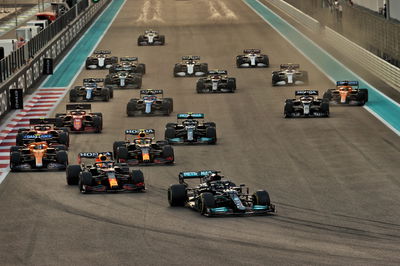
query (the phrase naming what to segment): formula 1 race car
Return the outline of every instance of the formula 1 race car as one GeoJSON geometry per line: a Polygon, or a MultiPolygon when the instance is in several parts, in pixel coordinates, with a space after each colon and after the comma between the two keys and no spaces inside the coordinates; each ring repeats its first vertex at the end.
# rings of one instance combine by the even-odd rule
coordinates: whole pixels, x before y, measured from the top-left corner
{"type": "Polygon", "coordinates": [[[83,86],[76,86],[70,90],[69,95],[70,102],[85,101],[103,101],[108,102],[113,96],[113,89],[111,88],[100,86],[99,83],[104,82],[104,79],[98,78],[87,78],[83,80],[83,86]]]}
{"type": "Polygon", "coordinates": [[[163,90],[156,90],[148,89],[146,90],[140,90],[140,98],[134,98],[129,101],[127,105],[127,116],[144,115],[169,115],[173,110],[173,98],[163,98],[163,90]],[[160,97],[156,95],[162,95],[160,97]]]}
{"type": "Polygon", "coordinates": [[[318,95],[318,91],[314,90],[299,90],[295,92],[295,96],[300,96],[295,99],[286,99],[284,107],[284,118],[301,117],[329,117],[329,99],[322,99],[314,97],[318,95]]]}
{"type": "Polygon", "coordinates": [[[23,146],[12,146],[10,150],[10,167],[11,171],[36,170],[65,170],[68,164],[68,156],[64,145],[50,144],[38,137],[35,141],[30,143],[23,146]]]}
{"type": "Polygon", "coordinates": [[[118,57],[114,56],[110,56],[111,52],[112,51],[106,50],[99,50],[94,52],[92,56],[86,58],[86,69],[90,70],[91,69],[107,69],[111,67],[114,64],[118,63],[118,57]]]}
{"type": "Polygon", "coordinates": [[[221,93],[228,92],[232,93],[235,92],[236,88],[236,79],[232,77],[227,77],[227,71],[225,70],[209,70],[208,75],[208,76],[204,78],[200,78],[197,82],[196,87],[197,93],[221,93]]]}
{"type": "Polygon", "coordinates": [[[327,98],[331,103],[337,104],[341,104],[356,105],[363,106],[368,100],[368,89],[364,88],[359,88],[359,81],[336,81],[336,89],[330,89],[324,93],[323,98],[327,98]]]}
{"type": "Polygon", "coordinates": [[[238,55],[236,58],[236,64],[238,68],[251,67],[269,67],[269,58],[266,54],[261,54],[261,50],[259,49],[247,49],[243,50],[243,55],[238,55]]]}
{"type": "Polygon", "coordinates": [[[109,69],[110,74],[122,71],[126,71],[132,73],[136,73],[144,75],[146,71],[146,67],[145,64],[141,63],[138,62],[138,58],[136,57],[120,57],[120,62],[111,66],[109,69]]]}
{"type": "Polygon", "coordinates": [[[185,206],[195,210],[206,216],[247,215],[264,215],[275,212],[275,205],[271,204],[269,195],[266,190],[258,190],[250,195],[248,186],[247,189],[244,184],[237,186],[232,182],[223,178],[219,173],[221,171],[209,170],[194,172],[179,172],[179,184],[171,185],[168,189],[168,199],[170,206],[185,206]],[[184,181],[188,179],[200,179],[200,184],[192,188],[184,181]]]}
{"type": "Polygon", "coordinates": [[[142,74],[138,73],[133,73],[129,70],[127,71],[123,69],[132,68],[130,67],[123,67],[121,68],[115,68],[115,70],[122,70],[117,72],[113,73],[107,75],[105,79],[105,86],[110,89],[140,89],[142,85],[142,74]]]}
{"type": "Polygon", "coordinates": [[[193,144],[196,143],[215,144],[217,140],[216,128],[216,124],[213,122],[209,122],[199,121],[199,119],[204,119],[204,113],[192,113],[181,113],[177,115],[178,123],[167,123],[165,131],[165,138],[170,144],[183,143],[193,144]],[[184,119],[181,123],[178,121],[184,119]]]}
{"type": "Polygon", "coordinates": [[[91,104],[66,104],[66,113],[56,113],[56,127],[64,127],[69,128],[70,132],[90,132],[101,133],[103,125],[102,113],[95,113],[91,112],[91,104]]]}
{"type": "Polygon", "coordinates": [[[68,165],[66,172],[67,185],[78,185],[81,193],[100,192],[115,192],[120,191],[141,192],[145,191],[144,177],[142,171],[138,170],[132,170],[131,173],[127,164],[115,163],[113,160],[111,152],[84,152],[78,154],[78,165],[68,165]],[[89,164],[82,163],[83,158],[95,159],[95,163],[89,164]]]}
{"type": "Polygon", "coordinates": [[[123,163],[127,163],[130,165],[142,165],[165,164],[172,164],[174,161],[174,152],[172,147],[165,141],[154,141],[155,137],[155,133],[154,129],[136,129],[132,130],[125,130],[125,141],[118,141],[114,142],[113,147],[117,162],[123,163]],[[130,136],[135,136],[132,140],[130,136]]]}
{"type": "Polygon", "coordinates": [[[200,60],[200,56],[182,56],[182,62],[180,63],[175,64],[173,72],[174,77],[181,77],[194,76],[198,77],[202,76],[206,76],[208,72],[208,64],[206,63],[201,63],[197,61],[200,60]]]}
{"type": "Polygon", "coordinates": [[[30,119],[30,128],[19,128],[16,137],[16,146],[24,146],[25,144],[29,144],[36,141],[40,138],[40,141],[44,141],[49,144],[57,144],[64,145],[66,150],[69,145],[69,136],[68,129],[60,127],[60,128],[56,127],[57,119],[55,118],[46,118],[44,119],[30,119]]]}
{"type": "Polygon", "coordinates": [[[278,71],[273,71],[272,74],[272,85],[275,86],[296,85],[307,85],[309,80],[308,79],[308,73],[307,71],[299,70],[300,66],[299,64],[294,64],[288,63],[290,64],[281,64],[280,66],[280,70],[278,71]]]}
{"type": "Polygon", "coordinates": [[[164,45],[165,43],[165,36],[163,35],[158,35],[160,34],[156,31],[149,29],[151,30],[146,30],[142,36],[141,34],[138,38],[138,46],[149,45],[164,45]]]}

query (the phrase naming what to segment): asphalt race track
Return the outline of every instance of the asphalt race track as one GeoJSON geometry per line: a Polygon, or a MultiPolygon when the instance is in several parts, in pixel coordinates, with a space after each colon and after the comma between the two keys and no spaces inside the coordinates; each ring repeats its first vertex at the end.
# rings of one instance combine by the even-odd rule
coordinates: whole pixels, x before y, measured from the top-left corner
{"type": "MultiPolygon", "coordinates": [[[[140,61],[146,64],[146,74],[143,79],[143,88],[164,89],[165,96],[174,98],[174,113],[169,117],[127,117],[125,110],[128,99],[138,96],[138,90],[118,90],[109,103],[92,103],[94,112],[103,112],[105,126],[102,134],[78,134],[71,136],[70,163],[75,162],[78,152],[101,151],[112,150],[112,141],[124,139],[123,130],[133,128],[155,128],[159,140],[163,138],[165,123],[176,121],[176,113],[189,111],[206,113],[206,119],[217,123],[218,144],[214,146],[175,146],[175,165],[142,167],[147,187],[147,193],[133,194],[128,193],[81,195],[76,187],[67,187],[64,172],[10,173],[0,187],[0,260],[2,265],[299,265],[400,265],[400,142],[398,136],[363,108],[355,107],[331,107],[331,117],[316,119],[283,119],[283,101],[294,96],[295,87],[271,87],[271,71],[288,62],[299,63],[310,75],[310,87],[323,91],[332,86],[331,82],[308,61],[241,1],[175,0],[128,0],[99,45],[98,49],[110,49],[116,56],[138,56],[140,61]],[[245,183],[252,189],[267,189],[278,210],[276,215],[255,217],[207,218],[189,209],[168,207],[166,190],[170,184],[176,183],[179,170],[220,169],[237,184],[245,183]],[[230,75],[237,78],[237,92],[233,94],[196,95],[195,90],[196,78],[172,78],[173,63],[179,62],[181,55],[199,55],[212,68],[227,69],[230,75]],[[271,66],[267,69],[236,69],[235,58],[245,48],[259,48],[270,57],[271,66]],[[166,35],[166,45],[157,47],[140,47],[136,45],[138,35],[147,28],[154,28],[166,35]]],[[[79,74],[74,85],[79,85],[85,77],[104,77],[108,71],[85,71],[79,74]]],[[[62,112],[69,99],[64,99],[55,112],[62,112]]]]}

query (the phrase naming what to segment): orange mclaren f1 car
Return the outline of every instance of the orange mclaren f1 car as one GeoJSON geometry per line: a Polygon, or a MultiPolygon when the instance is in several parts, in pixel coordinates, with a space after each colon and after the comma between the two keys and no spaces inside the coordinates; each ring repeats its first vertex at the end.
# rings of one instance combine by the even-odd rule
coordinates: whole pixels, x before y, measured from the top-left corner
{"type": "Polygon", "coordinates": [[[34,142],[30,143],[23,146],[12,146],[10,150],[10,167],[11,171],[36,170],[65,170],[68,164],[68,156],[64,145],[50,144],[44,141],[38,139],[34,142]]]}

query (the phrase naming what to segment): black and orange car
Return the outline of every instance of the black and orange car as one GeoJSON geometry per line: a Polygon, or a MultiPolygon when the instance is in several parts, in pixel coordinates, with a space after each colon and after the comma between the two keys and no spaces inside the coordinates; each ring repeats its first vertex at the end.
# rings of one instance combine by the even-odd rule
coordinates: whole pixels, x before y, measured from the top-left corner
{"type": "Polygon", "coordinates": [[[112,152],[84,152],[78,154],[78,165],[68,165],[66,172],[67,185],[79,185],[80,193],[101,192],[113,192],[120,191],[141,192],[145,191],[144,177],[142,171],[138,170],[133,170],[130,172],[128,165],[121,163],[116,163],[113,159],[112,152]],[[94,164],[86,164],[81,161],[85,158],[95,160],[94,164]]]}
{"type": "Polygon", "coordinates": [[[329,99],[330,103],[337,104],[357,105],[362,106],[368,101],[368,89],[364,88],[359,88],[359,81],[336,81],[336,89],[330,89],[324,93],[323,98],[329,99]]]}
{"type": "Polygon", "coordinates": [[[20,128],[16,136],[16,146],[23,146],[30,143],[35,142],[38,137],[41,141],[45,141],[49,144],[56,144],[65,145],[66,149],[68,148],[69,144],[69,134],[67,128],[59,128],[55,126],[56,122],[56,118],[45,118],[41,119],[30,119],[30,128],[20,128]]]}
{"type": "Polygon", "coordinates": [[[66,113],[56,113],[56,127],[64,127],[68,128],[70,132],[90,132],[101,133],[103,126],[103,119],[102,113],[93,113],[91,110],[91,104],[66,104],[66,113]]]}
{"type": "Polygon", "coordinates": [[[130,165],[172,164],[174,161],[174,151],[171,145],[169,145],[167,141],[155,141],[155,133],[154,129],[133,129],[125,131],[125,141],[118,141],[114,142],[113,147],[116,159],[117,162],[126,163],[130,165]]]}
{"type": "Polygon", "coordinates": [[[68,155],[66,151],[64,145],[50,144],[46,141],[42,141],[38,137],[34,142],[27,144],[23,146],[12,146],[10,150],[10,167],[11,171],[36,170],[65,170],[68,164],[68,155]]]}

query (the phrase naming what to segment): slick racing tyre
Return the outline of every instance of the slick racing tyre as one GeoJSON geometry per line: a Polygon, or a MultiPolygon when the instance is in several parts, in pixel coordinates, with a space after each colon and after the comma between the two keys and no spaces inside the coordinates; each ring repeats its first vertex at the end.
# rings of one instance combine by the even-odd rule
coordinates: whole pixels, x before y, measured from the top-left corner
{"type": "Polygon", "coordinates": [[[227,85],[227,87],[230,91],[231,92],[233,93],[236,89],[236,79],[234,78],[228,78],[227,85]]]}
{"type": "Polygon", "coordinates": [[[254,205],[257,205],[268,206],[272,203],[270,203],[270,198],[268,192],[264,190],[257,190],[252,196],[252,200],[254,205]]]}
{"type": "Polygon", "coordinates": [[[174,184],[176,185],[171,185],[168,189],[168,201],[171,207],[172,206],[184,206],[184,205],[187,200],[187,195],[186,186],[182,184],[174,184]]]}
{"type": "Polygon", "coordinates": [[[131,99],[129,103],[128,101],[127,108],[127,116],[135,116],[135,112],[137,111],[137,101],[136,99],[132,99],[132,101],[131,99]]]}
{"type": "Polygon", "coordinates": [[[108,88],[103,88],[101,91],[101,95],[102,99],[104,102],[108,102],[110,99],[110,92],[108,88]]]}
{"type": "Polygon", "coordinates": [[[142,171],[140,170],[132,170],[131,175],[132,180],[133,184],[137,184],[142,183],[144,184],[144,175],[142,171]]]}
{"type": "Polygon", "coordinates": [[[146,72],[146,68],[145,64],[141,63],[142,64],[138,64],[136,68],[136,73],[138,73],[144,75],[146,72]]]}
{"type": "Polygon", "coordinates": [[[95,128],[95,132],[97,133],[101,133],[103,125],[103,123],[102,118],[98,116],[94,116],[93,119],[93,127],[95,128]]]}
{"type": "Polygon", "coordinates": [[[163,146],[162,151],[162,158],[167,159],[169,159],[168,164],[172,164],[174,161],[174,151],[172,147],[173,146],[168,145],[164,145],[166,146],[163,146]]]}
{"type": "Polygon", "coordinates": [[[127,160],[129,155],[128,150],[126,147],[118,147],[117,150],[116,154],[116,158],[118,162],[122,159],[123,160],[127,160]]]}
{"type": "Polygon", "coordinates": [[[68,185],[78,185],[79,181],[79,177],[81,170],[81,166],[79,165],[68,165],[66,169],[66,180],[68,185]]]}
{"type": "Polygon", "coordinates": [[[21,160],[21,156],[19,152],[17,151],[13,151],[12,153],[11,151],[10,158],[10,167],[11,171],[17,171],[17,166],[20,164],[21,160]]]}
{"type": "Polygon", "coordinates": [[[56,157],[57,163],[64,165],[65,167],[66,168],[68,164],[68,155],[66,151],[62,150],[56,152],[56,157]]]}
{"type": "Polygon", "coordinates": [[[117,149],[120,147],[125,147],[126,143],[125,141],[115,141],[113,144],[113,152],[115,156],[117,153],[117,149]]]}
{"type": "Polygon", "coordinates": [[[62,144],[63,144],[68,147],[69,145],[69,134],[68,132],[64,132],[64,131],[60,133],[59,136],[59,143],[62,144]]]}
{"type": "Polygon", "coordinates": [[[196,85],[196,89],[197,93],[203,93],[205,89],[205,83],[204,79],[199,79],[196,85]]]}
{"type": "Polygon", "coordinates": [[[175,138],[176,134],[175,128],[169,127],[168,126],[165,130],[165,139],[167,140],[175,138]]]}
{"type": "Polygon", "coordinates": [[[329,117],[329,101],[326,99],[322,99],[321,108],[321,112],[326,114],[324,115],[327,117],[329,117]]]}
{"type": "Polygon", "coordinates": [[[69,94],[69,98],[70,102],[74,102],[78,101],[79,94],[78,93],[78,92],[80,88],[79,86],[76,87],[70,90],[69,94]]]}
{"type": "Polygon", "coordinates": [[[199,204],[199,210],[201,213],[202,214],[206,214],[208,209],[211,208],[215,208],[216,204],[215,203],[214,195],[213,194],[209,192],[205,192],[200,195],[199,204]]]}
{"type": "Polygon", "coordinates": [[[216,144],[217,138],[216,128],[214,127],[208,127],[206,130],[206,136],[207,138],[211,138],[213,140],[208,141],[208,144],[216,144]]]}
{"type": "Polygon", "coordinates": [[[79,178],[79,188],[81,192],[82,193],[86,193],[84,194],[91,192],[86,189],[85,190],[85,186],[92,186],[93,178],[91,173],[86,171],[82,172],[81,171],[79,178]]]}
{"type": "Polygon", "coordinates": [[[284,108],[284,117],[287,118],[291,117],[291,115],[294,111],[294,109],[293,105],[294,105],[292,100],[286,100],[284,108]]]}

